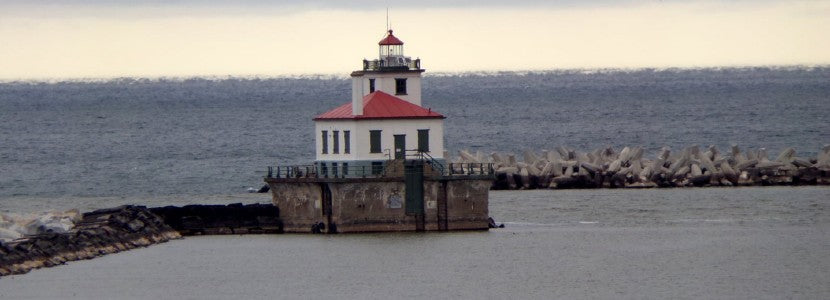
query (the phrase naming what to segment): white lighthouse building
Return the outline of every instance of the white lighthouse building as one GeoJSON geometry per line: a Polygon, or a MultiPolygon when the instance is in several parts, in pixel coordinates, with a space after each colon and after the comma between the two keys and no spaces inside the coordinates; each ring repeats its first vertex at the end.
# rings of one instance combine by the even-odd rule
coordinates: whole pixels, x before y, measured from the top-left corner
{"type": "Polygon", "coordinates": [[[265,180],[270,188],[274,205],[279,208],[279,216],[284,232],[339,232],[485,230],[489,228],[488,210],[489,190],[495,177],[492,164],[470,164],[460,163],[446,164],[444,155],[443,126],[444,116],[421,105],[421,68],[419,60],[404,56],[403,42],[390,31],[379,43],[379,58],[372,60],[363,60],[363,69],[352,72],[352,101],[314,117],[315,129],[316,158],[314,165],[269,167],[265,180]]]}
{"type": "Polygon", "coordinates": [[[408,158],[425,158],[442,163],[444,159],[443,124],[444,116],[430,109],[422,107],[421,92],[421,75],[424,71],[420,66],[420,60],[404,56],[403,42],[389,30],[387,34],[379,43],[379,57],[375,60],[363,60],[363,69],[351,73],[352,83],[352,98],[350,102],[315,117],[316,155],[315,165],[318,173],[340,177],[362,176],[369,172],[378,173],[390,160],[404,160],[408,158]]]}

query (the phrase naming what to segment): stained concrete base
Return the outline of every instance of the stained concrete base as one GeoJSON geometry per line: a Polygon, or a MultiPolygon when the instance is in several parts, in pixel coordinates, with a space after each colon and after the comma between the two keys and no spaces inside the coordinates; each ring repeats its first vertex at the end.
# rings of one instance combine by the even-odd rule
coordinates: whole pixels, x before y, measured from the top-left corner
{"type": "Polygon", "coordinates": [[[424,177],[423,208],[417,213],[407,213],[405,182],[403,177],[361,178],[265,178],[272,192],[273,203],[279,208],[285,232],[363,232],[408,231],[471,230],[488,230],[488,195],[492,180],[489,176],[445,176],[445,177],[424,177]]]}

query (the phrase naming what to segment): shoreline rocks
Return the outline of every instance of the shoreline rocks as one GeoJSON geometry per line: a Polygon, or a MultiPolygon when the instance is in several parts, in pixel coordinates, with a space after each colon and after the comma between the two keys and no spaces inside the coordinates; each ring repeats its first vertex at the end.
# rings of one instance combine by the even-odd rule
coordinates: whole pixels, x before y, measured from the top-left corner
{"type": "Polygon", "coordinates": [[[0,242],[6,242],[30,235],[52,232],[61,233],[69,232],[75,224],[80,221],[81,215],[77,208],[63,212],[55,211],[49,211],[38,213],[25,214],[5,213],[0,213],[0,242]]]}
{"type": "Polygon", "coordinates": [[[82,218],[70,232],[64,233],[50,232],[29,236],[6,243],[0,243],[0,276],[26,273],[34,269],[59,265],[63,264],[68,261],[87,259],[171,240],[181,238],[180,234],[169,226],[165,224],[161,218],[151,213],[144,206],[122,206],[114,208],[98,210],[83,214],[82,218]]]}
{"type": "Polygon", "coordinates": [[[610,147],[598,149],[588,152],[580,152],[564,147],[558,147],[553,150],[544,150],[540,152],[524,151],[521,162],[512,154],[493,153],[488,156],[461,150],[454,163],[492,164],[497,176],[491,190],[594,188],[646,188],[669,187],[739,186],[788,185],[830,185],[830,145],[824,145],[816,157],[808,158],[796,156],[795,148],[787,148],[771,160],[764,148],[743,152],[734,144],[728,153],[721,153],[714,145],[702,150],[697,146],[692,146],[675,153],[666,147],[659,150],[653,158],[646,158],[642,147],[625,147],[618,152],[610,147]]]}
{"type": "Polygon", "coordinates": [[[256,204],[244,205],[237,203],[228,205],[189,205],[182,207],[171,206],[152,208],[129,205],[84,213],[71,230],[64,232],[52,230],[42,230],[37,234],[29,235],[6,242],[0,241],[0,277],[17,274],[23,274],[35,269],[60,265],[70,261],[89,259],[104,255],[164,242],[190,235],[215,234],[245,234],[278,233],[282,232],[282,223],[279,217],[279,210],[273,204],[256,204]]]}

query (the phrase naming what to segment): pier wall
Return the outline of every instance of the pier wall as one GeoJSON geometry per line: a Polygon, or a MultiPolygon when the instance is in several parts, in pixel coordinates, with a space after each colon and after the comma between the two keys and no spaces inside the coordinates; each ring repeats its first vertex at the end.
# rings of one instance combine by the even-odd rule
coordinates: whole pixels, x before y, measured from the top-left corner
{"type": "MultiPolygon", "coordinates": [[[[416,216],[405,214],[405,187],[403,182],[386,181],[384,182],[354,182],[326,183],[331,190],[332,198],[332,216],[331,221],[340,232],[402,231],[410,227],[413,231],[416,227],[416,216]]],[[[425,185],[424,201],[435,201],[434,185],[425,185]]],[[[425,208],[425,216],[434,215],[434,208],[425,208]]]]}
{"type": "Polygon", "coordinates": [[[273,204],[279,208],[283,215],[291,217],[282,219],[284,232],[309,232],[311,228],[325,221],[322,211],[322,187],[319,183],[311,182],[285,182],[281,184],[269,184],[273,204]]]}
{"type": "Polygon", "coordinates": [[[487,228],[488,224],[489,214],[488,205],[489,189],[491,185],[491,180],[473,180],[469,181],[450,181],[446,182],[446,186],[448,213],[448,230],[480,229],[487,228]]]}
{"type": "Polygon", "coordinates": [[[270,178],[266,179],[271,189],[274,205],[280,208],[285,232],[360,232],[464,230],[487,229],[489,224],[488,205],[488,193],[491,183],[491,179],[463,178],[425,178],[423,184],[423,200],[415,209],[420,212],[408,211],[407,205],[406,185],[403,178],[347,178],[343,179],[315,178],[292,179],[288,178],[270,178]]]}

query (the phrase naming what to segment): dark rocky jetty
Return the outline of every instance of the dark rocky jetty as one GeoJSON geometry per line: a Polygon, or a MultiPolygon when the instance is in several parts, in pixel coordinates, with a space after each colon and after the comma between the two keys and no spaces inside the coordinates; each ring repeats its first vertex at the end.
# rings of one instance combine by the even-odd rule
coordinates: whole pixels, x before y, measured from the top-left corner
{"type": "Polygon", "coordinates": [[[164,242],[182,237],[179,233],[167,224],[158,216],[150,212],[145,206],[122,206],[116,208],[97,210],[92,212],[84,213],[80,222],[69,233],[46,233],[30,236],[4,244],[0,243],[0,276],[26,273],[33,269],[64,264],[68,261],[87,259],[149,245],[164,242]]]}
{"type": "Polygon", "coordinates": [[[182,207],[167,206],[149,209],[143,206],[124,206],[85,213],[79,222],[68,232],[63,233],[47,232],[18,239],[5,243],[0,242],[0,276],[26,273],[34,269],[59,265],[69,261],[87,259],[180,238],[184,235],[278,233],[283,231],[278,208],[271,204],[190,205],[182,207]]]}
{"type": "Polygon", "coordinates": [[[743,152],[734,144],[728,153],[721,153],[714,145],[702,150],[696,145],[675,153],[665,147],[659,150],[653,159],[645,158],[643,147],[624,147],[619,153],[610,147],[587,152],[581,152],[562,147],[540,153],[525,150],[522,161],[518,161],[515,155],[494,153],[487,157],[479,153],[474,154],[460,150],[460,156],[453,162],[469,164],[492,164],[497,176],[491,189],[530,189],[547,188],[554,189],[577,188],[641,188],[664,187],[721,186],[802,185],[830,185],[830,145],[824,146],[815,157],[798,157],[794,148],[787,148],[771,159],[764,148],[743,152]]]}
{"type": "Polygon", "coordinates": [[[151,212],[163,218],[164,222],[183,235],[247,234],[282,233],[283,225],[279,217],[279,209],[271,204],[256,204],[244,205],[237,203],[226,205],[189,205],[181,207],[170,206],[151,208],[151,212]]]}

